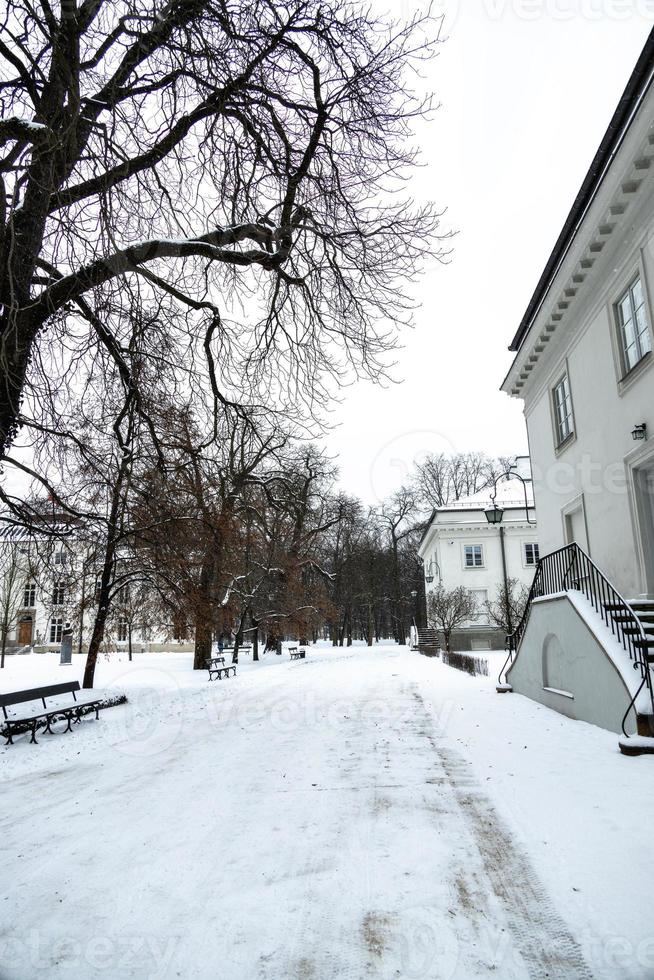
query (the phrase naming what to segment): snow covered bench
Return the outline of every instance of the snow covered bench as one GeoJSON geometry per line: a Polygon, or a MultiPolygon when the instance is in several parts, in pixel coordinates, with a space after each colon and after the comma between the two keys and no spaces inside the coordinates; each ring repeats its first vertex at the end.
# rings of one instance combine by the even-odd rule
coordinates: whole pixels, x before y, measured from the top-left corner
{"type": "Polygon", "coordinates": [[[236,664],[224,665],[224,658],[214,658],[206,664],[209,672],[209,680],[212,681],[216,677],[219,679],[230,676],[230,671],[233,671],[233,675],[236,676],[236,664]],[[222,665],[216,662],[220,660],[223,661],[222,665]]]}
{"type": "Polygon", "coordinates": [[[53,734],[51,724],[54,719],[64,717],[67,722],[66,732],[72,731],[72,723],[80,723],[83,709],[91,706],[95,711],[97,721],[102,700],[94,694],[76,697],[81,685],[76,681],[8,693],[0,695],[0,704],[3,714],[2,724],[0,732],[6,739],[6,744],[13,744],[12,734],[27,728],[31,731],[30,743],[37,743],[36,732],[40,725],[44,723],[46,732],[53,734]],[[27,705],[23,708],[17,708],[16,705],[27,705]],[[72,695],[72,700],[65,695],[72,695]]]}
{"type": "Polygon", "coordinates": [[[297,647],[290,647],[289,650],[291,660],[304,659],[306,655],[306,651],[297,647]]]}

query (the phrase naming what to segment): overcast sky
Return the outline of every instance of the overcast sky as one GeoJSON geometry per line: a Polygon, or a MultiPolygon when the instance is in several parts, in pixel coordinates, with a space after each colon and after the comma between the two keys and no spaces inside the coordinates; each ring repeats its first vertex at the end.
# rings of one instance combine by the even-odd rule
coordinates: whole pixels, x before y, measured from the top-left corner
{"type": "MultiPolygon", "coordinates": [[[[373,504],[398,486],[410,470],[413,458],[431,451],[483,450],[491,454],[526,453],[526,436],[521,403],[498,391],[512,358],[507,348],[654,21],[654,0],[465,0],[448,7],[447,38],[428,74],[442,107],[419,135],[426,167],[415,180],[415,192],[448,209],[443,223],[458,231],[450,265],[431,267],[415,293],[421,303],[414,330],[406,333],[394,374],[403,383],[383,389],[364,382],[346,390],[331,418],[339,425],[327,438],[328,449],[339,461],[343,488],[373,504]]],[[[410,12],[411,0],[401,5],[410,12]]]]}

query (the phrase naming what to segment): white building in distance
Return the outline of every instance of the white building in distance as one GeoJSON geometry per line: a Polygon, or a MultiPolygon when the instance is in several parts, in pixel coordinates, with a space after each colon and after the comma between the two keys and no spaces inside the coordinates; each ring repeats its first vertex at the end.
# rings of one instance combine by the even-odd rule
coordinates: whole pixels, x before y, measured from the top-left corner
{"type": "Polygon", "coordinates": [[[496,502],[504,511],[500,525],[490,525],[484,512],[491,506],[492,485],[472,496],[459,499],[444,507],[435,508],[418,548],[425,570],[425,589],[427,597],[441,583],[447,591],[462,586],[473,593],[480,611],[478,617],[453,633],[451,646],[456,650],[475,650],[504,649],[505,631],[491,625],[484,604],[495,601],[506,577],[529,590],[539,556],[539,546],[528,457],[518,457],[515,470],[526,482],[516,478],[500,480],[497,485],[496,502]]]}

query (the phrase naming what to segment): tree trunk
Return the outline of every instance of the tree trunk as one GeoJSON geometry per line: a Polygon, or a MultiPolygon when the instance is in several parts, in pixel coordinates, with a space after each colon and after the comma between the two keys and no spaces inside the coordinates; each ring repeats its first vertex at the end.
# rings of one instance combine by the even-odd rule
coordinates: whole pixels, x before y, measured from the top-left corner
{"type": "Polygon", "coordinates": [[[5,655],[7,634],[7,630],[3,629],[2,634],[2,642],[0,658],[0,669],[4,668],[5,664],[5,655]]]}
{"type": "MultiPolygon", "coordinates": [[[[98,608],[94,623],[85,666],[83,685],[85,689],[93,688],[95,670],[100,647],[104,638],[106,622],[110,606],[110,594],[115,555],[117,531],[116,515],[112,506],[112,518],[110,519],[98,600],[98,608]]],[[[114,490],[116,513],[120,495],[120,488],[114,490]]]]}
{"type": "Polygon", "coordinates": [[[98,610],[94,623],[86,661],[83,683],[83,688],[88,689],[93,688],[95,668],[100,647],[104,637],[105,628],[109,607],[109,583],[107,582],[106,588],[101,585],[98,610]]]}
{"type": "Polygon", "coordinates": [[[207,660],[211,659],[212,647],[212,632],[211,625],[204,621],[196,620],[194,648],[194,655],[193,670],[200,670],[205,669],[207,660]]]}
{"type": "Polygon", "coordinates": [[[243,643],[243,630],[246,613],[245,611],[241,617],[237,631],[235,635],[234,645],[232,657],[232,664],[238,664],[238,656],[240,648],[243,643]]]}
{"type": "Polygon", "coordinates": [[[198,605],[196,610],[195,623],[195,637],[193,670],[200,670],[205,669],[207,660],[211,659],[213,633],[212,612],[208,596],[213,582],[213,563],[205,558],[200,573],[198,605]]]}
{"type": "MultiPolygon", "coordinates": [[[[17,419],[20,413],[21,392],[24,386],[31,346],[38,328],[38,324],[30,323],[28,315],[24,310],[14,316],[7,310],[0,320],[0,336],[3,340],[3,362],[5,366],[3,373],[3,381],[0,391],[0,460],[5,455],[18,430],[17,419]]],[[[26,305],[30,302],[26,291],[24,298],[26,305]]]]}
{"type": "Polygon", "coordinates": [[[128,626],[128,660],[131,662],[133,658],[132,655],[132,627],[130,623],[128,626]]]}
{"type": "MultiPolygon", "coordinates": [[[[253,662],[259,662],[259,635],[258,624],[253,631],[252,649],[253,662]]],[[[254,620],[253,621],[253,625],[255,625],[254,620]]]]}
{"type": "Polygon", "coordinates": [[[115,562],[116,550],[120,536],[121,509],[123,505],[123,489],[130,472],[131,456],[127,449],[132,437],[128,434],[112,491],[110,512],[107,527],[107,535],[98,602],[98,609],[95,619],[84,671],[83,688],[88,689],[93,688],[95,670],[100,647],[104,637],[105,627],[110,605],[110,594],[115,562]]]}

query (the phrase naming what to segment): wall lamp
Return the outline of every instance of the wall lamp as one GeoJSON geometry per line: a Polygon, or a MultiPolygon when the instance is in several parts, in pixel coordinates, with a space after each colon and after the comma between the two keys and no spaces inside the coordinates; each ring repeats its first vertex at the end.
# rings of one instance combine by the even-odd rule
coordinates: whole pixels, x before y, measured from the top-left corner
{"type": "Polygon", "coordinates": [[[635,425],[631,433],[633,441],[639,441],[647,439],[647,427],[646,423],[641,423],[635,425]]]}

